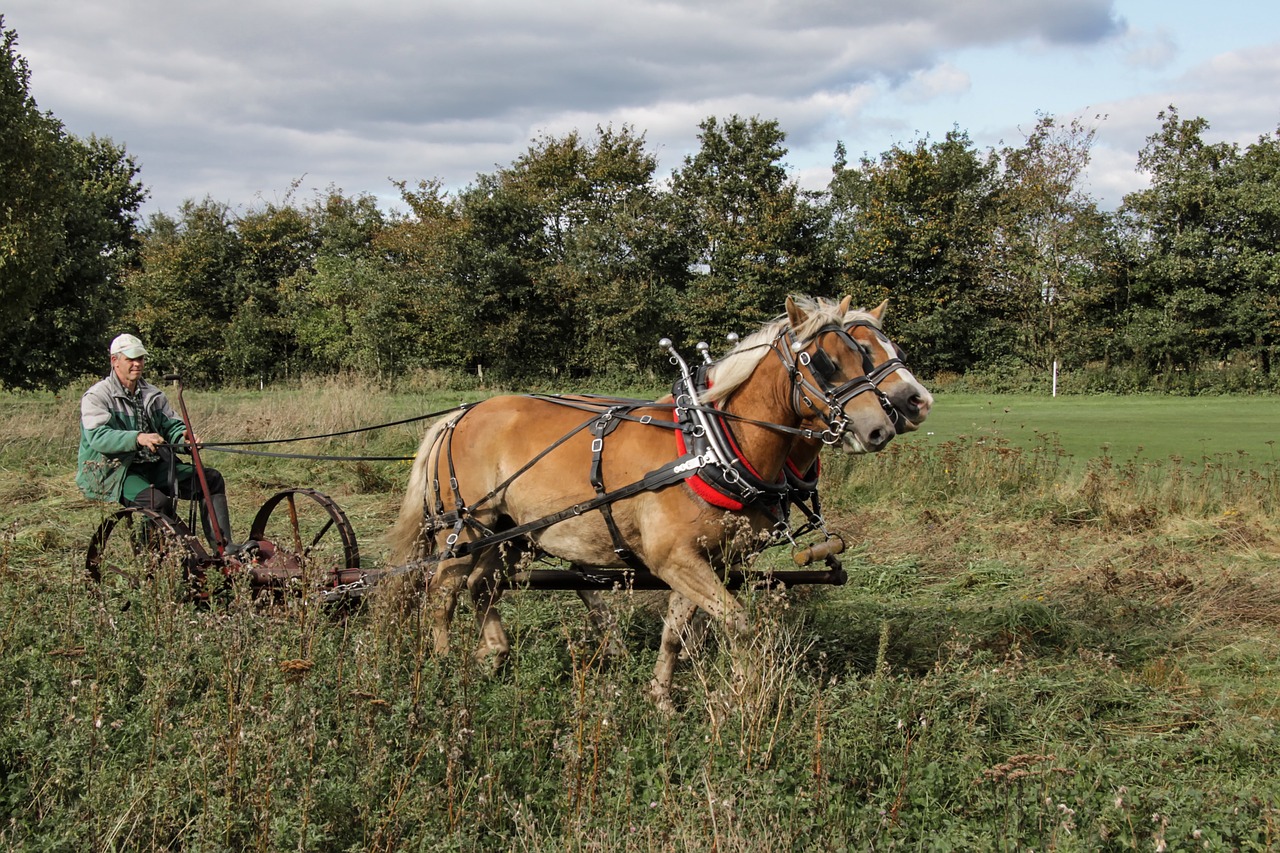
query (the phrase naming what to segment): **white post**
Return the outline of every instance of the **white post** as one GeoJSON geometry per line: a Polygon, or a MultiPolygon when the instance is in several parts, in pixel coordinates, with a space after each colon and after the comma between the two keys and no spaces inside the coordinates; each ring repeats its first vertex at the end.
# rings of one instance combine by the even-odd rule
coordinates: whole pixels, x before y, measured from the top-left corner
{"type": "Polygon", "coordinates": [[[1057,391],[1058,369],[1058,362],[1055,358],[1053,362],[1052,387],[1052,396],[1056,398],[1057,391]]]}

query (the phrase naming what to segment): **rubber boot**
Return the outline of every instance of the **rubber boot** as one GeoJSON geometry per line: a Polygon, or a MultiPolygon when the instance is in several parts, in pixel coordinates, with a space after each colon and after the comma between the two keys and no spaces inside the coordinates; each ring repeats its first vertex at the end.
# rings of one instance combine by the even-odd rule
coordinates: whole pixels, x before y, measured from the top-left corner
{"type": "MultiPolygon", "coordinates": [[[[217,493],[209,496],[208,504],[212,509],[218,528],[226,543],[224,550],[224,555],[230,556],[240,553],[244,546],[235,544],[232,536],[227,499],[225,493],[217,493]]],[[[216,551],[217,546],[206,511],[202,513],[202,524],[206,538],[216,551]]]]}

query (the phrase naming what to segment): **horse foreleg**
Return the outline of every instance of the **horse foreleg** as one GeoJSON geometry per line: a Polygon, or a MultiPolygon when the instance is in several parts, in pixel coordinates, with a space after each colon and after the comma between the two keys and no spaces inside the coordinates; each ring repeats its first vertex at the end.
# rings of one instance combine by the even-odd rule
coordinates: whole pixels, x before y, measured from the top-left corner
{"type": "Polygon", "coordinates": [[[749,625],[743,608],[733,595],[719,580],[708,565],[683,573],[667,570],[665,579],[673,590],[670,600],[651,691],[660,708],[670,710],[670,689],[677,660],[682,649],[701,643],[706,627],[705,622],[700,626],[692,624],[695,611],[701,608],[709,621],[723,625],[728,635],[735,681],[742,681],[750,664],[742,658],[743,640],[749,632],[749,625]]]}

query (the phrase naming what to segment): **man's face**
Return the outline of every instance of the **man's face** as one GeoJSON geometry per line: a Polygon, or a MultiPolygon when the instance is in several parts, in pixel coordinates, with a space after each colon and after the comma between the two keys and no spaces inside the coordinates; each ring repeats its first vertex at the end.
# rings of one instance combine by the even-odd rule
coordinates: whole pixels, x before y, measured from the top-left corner
{"type": "Polygon", "coordinates": [[[129,358],[122,353],[111,356],[113,371],[122,384],[132,387],[142,377],[145,364],[146,356],[141,356],[135,359],[129,358]]]}

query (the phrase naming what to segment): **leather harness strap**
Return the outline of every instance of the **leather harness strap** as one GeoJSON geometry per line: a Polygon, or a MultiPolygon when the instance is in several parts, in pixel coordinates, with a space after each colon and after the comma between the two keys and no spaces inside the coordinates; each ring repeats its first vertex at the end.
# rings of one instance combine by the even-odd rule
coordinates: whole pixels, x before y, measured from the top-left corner
{"type": "Polygon", "coordinates": [[[690,476],[704,461],[692,455],[688,455],[672,461],[628,485],[605,493],[556,513],[501,531],[489,533],[479,540],[456,543],[443,555],[442,559],[461,557],[478,550],[518,538],[532,532],[548,527],[572,517],[579,516],[596,509],[645,491],[655,491],[680,482],[690,476]]]}
{"type": "MultiPolygon", "coordinates": [[[[591,429],[595,436],[592,443],[592,460],[589,478],[598,498],[608,494],[605,488],[602,472],[604,438],[615,429],[621,421],[615,415],[625,408],[622,406],[612,406],[600,416],[591,429]]],[[[611,502],[607,502],[600,505],[600,511],[613,543],[615,555],[634,571],[647,571],[648,567],[644,563],[626,543],[612,515],[611,502]]]]}

